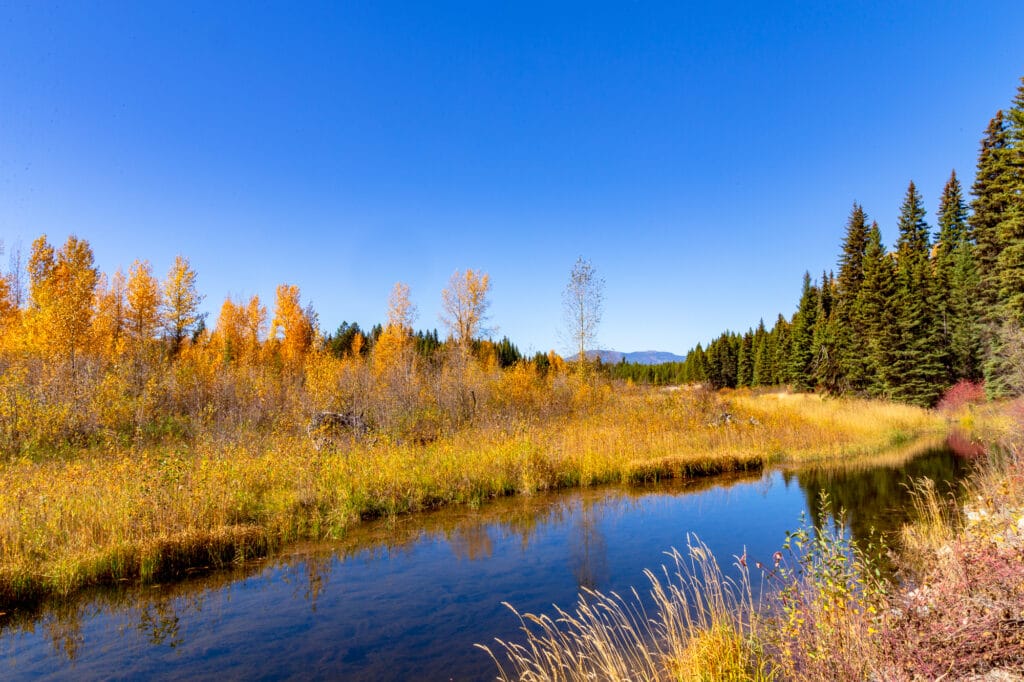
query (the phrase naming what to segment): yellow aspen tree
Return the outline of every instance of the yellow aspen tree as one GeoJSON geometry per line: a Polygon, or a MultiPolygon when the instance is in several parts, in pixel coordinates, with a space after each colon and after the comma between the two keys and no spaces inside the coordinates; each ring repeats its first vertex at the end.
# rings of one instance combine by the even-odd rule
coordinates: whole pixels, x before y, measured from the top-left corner
{"type": "Polygon", "coordinates": [[[213,335],[213,342],[219,351],[224,362],[237,362],[242,354],[245,343],[245,311],[233,301],[230,297],[226,297],[220,309],[213,335]]]}
{"type": "Polygon", "coordinates": [[[365,339],[363,335],[357,332],[353,337],[350,352],[350,358],[359,358],[360,355],[365,344],[365,339]]]}
{"type": "Polygon", "coordinates": [[[78,355],[88,342],[93,313],[93,300],[98,274],[94,264],[93,254],[88,242],[71,235],[56,253],[43,234],[33,242],[29,264],[31,324],[31,340],[33,345],[47,356],[65,358],[74,372],[78,355]]]}
{"type": "Polygon", "coordinates": [[[279,350],[282,358],[287,364],[296,365],[301,361],[306,353],[312,347],[315,335],[315,321],[311,311],[303,309],[300,303],[299,288],[295,285],[282,284],[277,287],[274,314],[271,324],[269,337],[279,350]]]}
{"type": "Polygon", "coordinates": [[[373,346],[372,353],[372,365],[374,373],[378,379],[391,372],[408,370],[411,357],[411,348],[410,337],[405,328],[397,325],[389,324],[384,330],[373,346]]]}
{"type": "Polygon", "coordinates": [[[372,364],[374,372],[378,379],[391,370],[408,370],[411,359],[410,355],[412,327],[416,314],[416,309],[409,299],[410,288],[402,282],[396,282],[389,298],[386,327],[375,343],[373,349],[372,364]]]}
{"type": "Polygon", "coordinates": [[[489,331],[482,326],[487,319],[487,310],[491,304],[488,298],[490,287],[489,276],[485,273],[478,273],[469,268],[465,272],[455,271],[449,281],[449,286],[442,291],[442,312],[440,316],[441,321],[448,327],[451,337],[464,349],[468,348],[475,337],[489,331]]]}
{"type": "Polygon", "coordinates": [[[161,297],[159,283],[153,275],[151,266],[148,261],[140,261],[136,260],[129,269],[126,299],[127,303],[125,331],[136,353],[140,353],[154,342],[161,323],[160,308],[161,297]]]}
{"type": "Polygon", "coordinates": [[[17,311],[17,307],[13,299],[8,279],[6,276],[0,276],[0,325],[4,325],[14,318],[17,311]]]}
{"type": "Polygon", "coordinates": [[[118,269],[111,278],[101,274],[97,286],[95,300],[95,311],[92,336],[96,353],[110,361],[123,353],[125,344],[125,331],[127,303],[127,282],[122,270],[118,269]]]}
{"type": "Polygon", "coordinates": [[[171,353],[176,354],[182,342],[192,334],[202,320],[202,316],[199,312],[199,306],[203,299],[196,287],[196,273],[191,267],[187,258],[177,255],[163,285],[163,302],[165,334],[170,344],[171,353]]]}
{"type": "Polygon", "coordinates": [[[266,334],[268,314],[267,308],[262,304],[258,295],[253,295],[248,302],[245,309],[245,338],[246,342],[245,350],[248,361],[254,364],[258,361],[262,342],[266,334]]]}
{"type": "Polygon", "coordinates": [[[29,350],[44,355],[50,355],[55,344],[54,338],[46,333],[49,318],[53,315],[52,293],[55,264],[55,251],[44,234],[33,241],[27,266],[29,278],[29,301],[23,342],[29,350]]]}
{"type": "Polygon", "coordinates": [[[49,304],[49,298],[55,267],[55,252],[44,233],[32,243],[28,265],[29,281],[29,302],[31,307],[38,310],[46,308],[49,304]]]}
{"type": "Polygon", "coordinates": [[[18,322],[19,310],[14,300],[8,278],[4,276],[0,276],[0,352],[12,345],[12,338],[18,322]]]}

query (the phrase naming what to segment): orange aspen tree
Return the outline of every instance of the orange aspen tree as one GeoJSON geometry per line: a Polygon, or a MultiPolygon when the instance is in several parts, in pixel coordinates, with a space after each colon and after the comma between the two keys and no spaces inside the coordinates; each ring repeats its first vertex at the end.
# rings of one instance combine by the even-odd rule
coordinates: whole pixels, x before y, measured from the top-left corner
{"type": "Polygon", "coordinates": [[[315,319],[311,310],[304,310],[300,303],[299,288],[295,285],[282,284],[277,287],[274,314],[271,324],[269,338],[277,346],[284,361],[289,364],[298,364],[312,347],[315,336],[315,319]]]}
{"type": "Polygon", "coordinates": [[[154,342],[161,323],[160,310],[160,289],[159,284],[153,275],[151,266],[148,261],[140,261],[136,260],[129,269],[127,288],[126,332],[136,353],[140,353],[154,342]]]}
{"type": "Polygon", "coordinates": [[[442,291],[442,312],[440,316],[441,321],[448,327],[451,336],[462,348],[468,348],[473,339],[478,335],[489,331],[482,326],[487,319],[487,310],[491,302],[487,298],[490,288],[489,276],[485,273],[478,273],[468,268],[464,273],[455,270],[449,281],[449,286],[442,291]]]}
{"type": "Polygon", "coordinates": [[[92,320],[94,292],[98,276],[91,248],[87,242],[71,235],[56,253],[43,234],[33,242],[29,263],[31,323],[31,344],[48,356],[66,358],[74,372],[78,354],[87,345],[92,320]]]}
{"type": "Polygon", "coordinates": [[[95,313],[93,321],[93,338],[95,351],[109,361],[123,353],[125,342],[125,331],[127,304],[127,282],[122,270],[118,269],[111,278],[101,274],[97,287],[95,299],[95,313]]]}
{"type": "Polygon", "coordinates": [[[222,305],[217,319],[213,338],[213,342],[220,352],[222,359],[226,362],[237,362],[242,354],[245,344],[245,310],[234,303],[230,297],[226,297],[222,305]]]}
{"type": "Polygon", "coordinates": [[[0,324],[3,324],[13,317],[17,310],[17,307],[13,299],[7,276],[0,276],[0,324]]]}
{"type": "Polygon", "coordinates": [[[193,333],[203,318],[198,309],[204,297],[198,293],[196,286],[196,275],[187,258],[177,255],[163,285],[163,303],[165,332],[170,344],[172,354],[176,354],[182,342],[193,333]]]}
{"type": "Polygon", "coordinates": [[[19,311],[14,301],[9,283],[8,278],[4,276],[0,276],[0,351],[4,350],[9,341],[17,322],[19,311]]]}
{"type": "Polygon", "coordinates": [[[409,299],[409,286],[401,282],[396,282],[390,295],[387,316],[387,325],[373,347],[373,369],[378,378],[393,368],[408,368],[411,358],[411,343],[412,326],[416,315],[416,309],[409,299]]]}
{"type": "Polygon", "coordinates": [[[267,332],[268,311],[257,295],[253,295],[248,302],[245,309],[246,341],[246,350],[249,361],[255,364],[259,358],[261,346],[267,332]]]}

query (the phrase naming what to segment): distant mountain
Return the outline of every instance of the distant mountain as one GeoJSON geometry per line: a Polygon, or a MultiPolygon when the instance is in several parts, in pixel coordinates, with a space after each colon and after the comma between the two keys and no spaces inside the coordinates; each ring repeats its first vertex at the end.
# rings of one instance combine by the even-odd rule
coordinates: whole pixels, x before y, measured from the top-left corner
{"type": "MultiPolygon", "coordinates": [[[[590,360],[600,357],[603,364],[616,364],[624,360],[629,363],[652,365],[673,362],[683,362],[687,358],[669,352],[659,351],[645,351],[624,353],[619,351],[607,350],[590,350],[585,353],[590,360]]],[[[574,354],[569,360],[575,359],[578,354],[574,354]]]]}

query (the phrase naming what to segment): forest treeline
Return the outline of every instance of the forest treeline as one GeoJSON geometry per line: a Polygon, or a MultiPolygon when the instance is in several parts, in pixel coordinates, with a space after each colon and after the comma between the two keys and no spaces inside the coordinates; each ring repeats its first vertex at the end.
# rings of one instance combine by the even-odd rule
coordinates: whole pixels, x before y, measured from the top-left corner
{"type": "Polygon", "coordinates": [[[990,398],[1024,393],[1024,103],[1024,78],[1010,109],[998,111],[984,132],[969,205],[955,170],[941,192],[934,231],[926,220],[924,199],[911,181],[899,213],[896,247],[889,251],[883,243],[878,225],[855,203],[846,223],[837,273],[825,272],[816,280],[805,272],[797,311],[788,319],[780,314],[769,330],[763,322],[741,334],[727,331],[706,345],[691,349],[685,362],[657,367],[614,365],[607,369],[613,376],[657,383],[708,382],[717,387],[792,385],[797,390],[882,397],[932,407],[946,389],[961,381],[982,382],[990,398]]]}

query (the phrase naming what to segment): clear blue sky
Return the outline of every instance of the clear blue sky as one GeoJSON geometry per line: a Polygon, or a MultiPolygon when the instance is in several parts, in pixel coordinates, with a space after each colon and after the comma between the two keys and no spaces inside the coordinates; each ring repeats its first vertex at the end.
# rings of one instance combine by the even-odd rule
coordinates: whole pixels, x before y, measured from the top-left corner
{"type": "Polygon", "coordinates": [[[213,320],[225,295],[259,295],[271,304],[276,283],[297,283],[329,333],[344,319],[367,326],[383,319],[392,283],[405,280],[420,311],[418,327],[437,327],[440,292],[454,269],[479,268],[493,277],[492,323],[527,351],[568,348],[560,338],[562,289],[577,255],[588,256],[607,283],[601,346],[625,351],[651,349],[681,352],[728,329],[739,330],[795,309],[802,273],[833,269],[851,202],[861,202],[892,244],[899,205],[909,179],[918,183],[933,217],[941,187],[954,167],[969,187],[981,134],[994,112],[1009,103],[1024,72],[1024,2],[683,3],[663,2],[156,3],[0,2],[0,237],[9,248],[46,232],[56,245],[72,232],[92,243],[100,269],[108,272],[144,257],[162,277],[177,252],[190,257],[213,320]]]}

